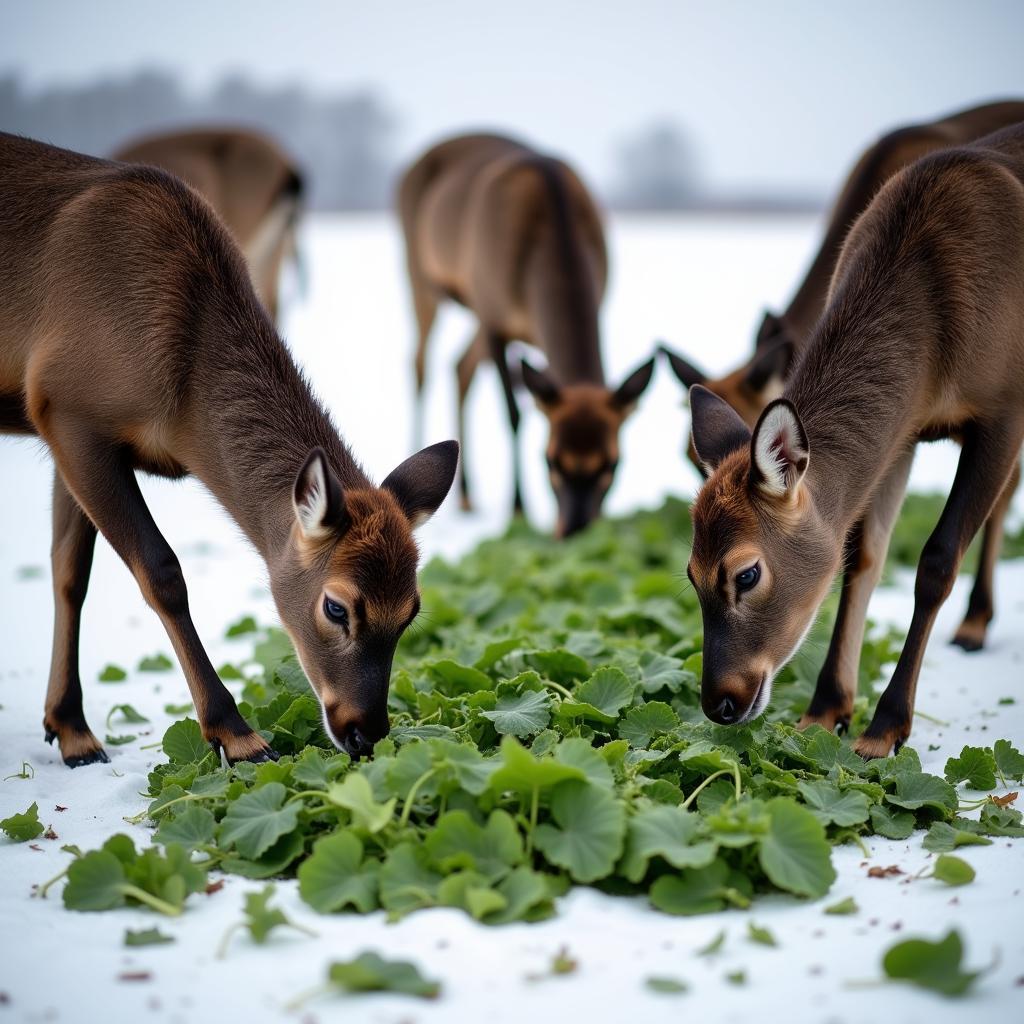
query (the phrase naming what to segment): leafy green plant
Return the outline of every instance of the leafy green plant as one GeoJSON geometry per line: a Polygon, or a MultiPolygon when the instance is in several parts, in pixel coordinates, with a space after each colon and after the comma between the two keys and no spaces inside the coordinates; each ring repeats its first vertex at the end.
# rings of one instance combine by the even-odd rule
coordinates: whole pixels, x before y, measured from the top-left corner
{"type": "Polygon", "coordinates": [[[142,657],[136,669],[141,672],[165,672],[173,670],[173,662],[163,652],[159,652],[151,656],[142,657]]]}
{"type": "Polygon", "coordinates": [[[354,994],[386,992],[412,996],[424,999],[437,999],[441,992],[441,986],[439,982],[425,978],[415,964],[407,961],[387,960],[374,952],[365,952],[348,961],[335,961],[329,965],[326,984],[300,996],[289,1004],[289,1009],[294,1009],[315,996],[335,991],[354,994]]]}
{"type": "Polygon", "coordinates": [[[957,930],[952,930],[942,939],[934,942],[926,939],[913,938],[897,943],[886,952],[883,959],[883,969],[888,980],[907,983],[948,996],[963,996],[984,972],[983,970],[969,971],[963,969],[963,943],[957,930]]]}
{"type": "Polygon", "coordinates": [[[117,683],[122,682],[127,679],[128,672],[119,666],[111,663],[106,665],[101,671],[97,679],[103,683],[117,683]]]}
{"type": "Polygon", "coordinates": [[[310,929],[291,920],[278,908],[270,908],[269,903],[276,888],[271,884],[266,886],[262,891],[249,893],[244,898],[244,920],[231,926],[225,934],[218,949],[217,958],[225,958],[231,940],[235,933],[241,930],[248,930],[252,940],[258,944],[263,944],[274,929],[282,927],[293,929],[311,937],[316,937],[316,933],[310,929]]]}
{"type": "Polygon", "coordinates": [[[43,833],[44,827],[38,816],[38,804],[34,801],[26,811],[14,814],[0,821],[0,830],[9,838],[17,842],[25,842],[33,840],[43,833]]]}

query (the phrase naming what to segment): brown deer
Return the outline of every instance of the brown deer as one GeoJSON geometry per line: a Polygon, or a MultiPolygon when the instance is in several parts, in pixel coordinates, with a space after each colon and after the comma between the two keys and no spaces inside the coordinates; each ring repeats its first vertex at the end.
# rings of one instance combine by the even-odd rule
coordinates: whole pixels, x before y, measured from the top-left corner
{"type": "MultiPolygon", "coordinates": [[[[652,377],[653,359],[641,365],[617,388],[606,387],[600,349],[598,315],[607,277],[607,255],[600,215],[585,186],[568,165],[508,138],[480,134],[452,138],[430,149],[404,174],[399,191],[399,206],[419,336],[415,362],[417,405],[422,410],[427,343],[440,301],[448,297],[474,312],[479,325],[457,366],[459,439],[465,453],[464,404],[475,372],[482,360],[491,359],[499,372],[512,433],[515,512],[522,510],[518,440],[519,412],[505,346],[513,339],[541,348],[549,362],[546,372],[522,362],[522,380],[551,424],[546,459],[558,506],[558,535],[567,537],[597,517],[619,461],[619,430],[652,377]]],[[[459,482],[463,507],[471,508],[464,453],[459,482]]]]}
{"type": "Polygon", "coordinates": [[[177,178],[161,170],[95,159],[0,133],[0,178],[5,196],[0,220],[0,430],[41,437],[54,456],[53,527],[54,643],[43,727],[70,767],[108,759],[84,718],[78,663],[79,626],[98,529],[122,558],[164,624],[186,677],[205,738],[231,761],[274,758],[273,750],[248,726],[210,662],[193,624],[180,564],[149,513],[136,480],[136,469],[174,478],[192,473],[209,488],[265,559],[277,609],[323,710],[329,736],[353,755],[365,754],[389,730],[386,703],[393,650],[419,608],[413,528],[436,510],[453,482],[457,459],[456,442],[434,445],[406,460],[376,488],[360,468],[282,343],[254,293],[240,253],[205,200],[177,178]]]}
{"type": "Polygon", "coordinates": [[[304,185],[302,175],[294,163],[276,144],[260,134],[238,128],[209,128],[155,135],[127,144],[112,155],[115,160],[155,166],[176,175],[198,190],[216,210],[244,253],[256,292],[275,322],[278,317],[278,281],[285,258],[296,253],[295,234],[302,203],[304,185]]]}
{"type": "MultiPolygon", "coordinates": [[[[848,230],[891,176],[923,155],[951,146],[969,143],[1002,128],[1024,121],[1024,101],[1002,101],[964,110],[928,123],[903,127],[886,134],[864,152],[847,179],[835,205],[821,245],[806,276],[785,312],[779,316],[766,312],[755,341],[755,352],[743,366],[715,380],[678,354],[662,346],[676,377],[688,388],[699,383],[730,404],[751,429],[767,405],[782,394],[786,376],[810,338],[815,325],[824,310],[831,279],[848,230]]],[[[975,582],[964,619],[951,641],[969,652],[981,649],[994,612],[993,581],[1003,535],[1005,516],[1021,476],[1018,465],[985,526],[975,582]]],[[[704,473],[690,437],[688,455],[700,471],[704,473]]]]}
{"type": "Polygon", "coordinates": [[[1001,498],[1024,440],[1024,123],[973,143],[924,157],[891,178],[853,226],[842,249],[824,312],[781,396],[767,407],[752,430],[726,402],[698,384],[690,389],[694,439],[700,459],[712,472],[693,505],[694,541],[688,571],[702,606],[704,625],[702,704],[707,717],[724,724],[750,721],[768,704],[773,676],[799,646],[845,557],[845,571],[835,632],[810,705],[800,725],[847,726],[852,712],[867,602],[879,576],[916,443],[953,435],[963,446],[947,504],[920,557],[912,622],[896,670],[855,750],[865,757],[884,756],[908,738],[922,656],[936,613],[950,591],[966,547],[1001,498]]]}

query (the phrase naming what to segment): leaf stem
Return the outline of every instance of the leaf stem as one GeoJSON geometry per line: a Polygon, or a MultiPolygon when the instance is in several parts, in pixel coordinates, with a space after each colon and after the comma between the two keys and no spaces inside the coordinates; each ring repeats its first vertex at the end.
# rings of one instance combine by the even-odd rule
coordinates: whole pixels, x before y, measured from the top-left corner
{"type": "Polygon", "coordinates": [[[736,799],[739,800],[741,795],[741,779],[738,765],[734,765],[733,767],[720,770],[714,773],[699,784],[680,806],[684,809],[688,808],[701,791],[718,778],[727,775],[732,775],[735,782],[736,799]]]}
{"type": "Polygon", "coordinates": [[[237,922],[229,927],[224,934],[219,944],[215,955],[217,959],[225,959],[230,942],[236,932],[245,927],[245,922],[237,922]]]}
{"type": "Polygon", "coordinates": [[[174,905],[130,883],[122,883],[119,887],[123,894],[132,898],[167,916],[180,916],[183,908],[174,905]]]}
{"type": "Polygon", "coordinates": [[[944,721],[919,709],[914,709],[914,715],[921,718],[943,727],[950,727],[950,723],[948,721],[944,721]]]}
{"type": "Polygon", "coordinates": [[[554,690],[564,698],[576,702],[576,697],[567,688],[551,680],[543,680],[544,685],[554,690]]]}
{"type": "Polygon", "coordinates": [[[532,789],[529,828],[527,839],[526,852],[527,859],[531,856],[533,851],[533,842],[535,827],[536,829],[539,807],[539,785],[535,783],[532,789]]]}
{"type": "Polygon", "coordinates": [[[322,798],[329,799],[329,793],[325,790],[308,790],[296,792],[288,799],[287,803],[293,802],[298,799],[310,796],[317,796],[322,798]]]}
{"type": "Polygon", "coordinates": [[[320,995],[326,995],[332,991],[332,986],[328,984],[322,984],[302,992],[284,1005],[283,1009],[287,1012],[296,1010],[311,999],[320,995]]]}
{"type": "Polygon", "coordinates": [[[404,803],[402,814],[399,820],[399,828],[402,829],[408,824],[410,814],[417,795],[421,787],[440,770],[435,766],[425,772],[415,781],[411,787],[404,803]]]}
{"type": "Polygon", "coordinates": [[[41,885],[36,888],[35,894],[37,897],[45,899],[48,891],[53,885],[67,875],[70,864],[59,873],[41,885]]]}
{"type": "Polygon", "coordinates": [[[130,824],[139,824],[148,818],[153,818],[175,804],[192,801],[214,800],[220,797],[211,795],[186,793],[182,796],[174,798],[161,805],[151,812],[151,807],[148,807],[143,811],[133,816],[125,816],[121,819],[130,824]]]}

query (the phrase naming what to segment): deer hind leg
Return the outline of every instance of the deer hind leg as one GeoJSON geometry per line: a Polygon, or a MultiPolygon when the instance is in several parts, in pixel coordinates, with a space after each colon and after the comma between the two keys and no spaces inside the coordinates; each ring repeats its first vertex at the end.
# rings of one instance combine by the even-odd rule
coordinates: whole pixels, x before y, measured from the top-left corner
{"type": "Polygon", "coordinates": [[[820,672],[810,706],[797,725],[801,729],[815,723],[831,731],[838,725],[842,732],[848,728],[858,687],[859,664],[869,601],[882,572],[892,529],[903,498],[913,458],[912,451],[898,458],[879,487],[865,516],[853,529],[847,539],[846,564],[838,612],[827,655],[820,672]]]}
{"type": "Polygon", "coordinates": [[[146,601],[160,615],[184,672],[204,735],[215,749],[223,749],[230,761],[276,759],[276,754],[245,722],[206,655],[190,617],[186,587],[177,558],[152,519],[124,450],[91,432],[86,425],[51,415],[43,430],[68,489],[135,576],[146,601]]]}
{"type": "Polygon", "coordinates": [[[417,450],[423,446],[424,436],[426,361],[427,348],[431,330],[435,320],[439,304],[439,296],[436,290],[417,273],[410,273],[414,311],[417,327],[417,343],[414,361],[415,389],[415,407],[414,442],[413,447],[417,450]]]}
{"type": "Polygon", "coordinates": [[[489,356],[489,349],[486,334],[482,328],[477,330],[456,366],[457,386],[457,418],[461,457],[459,461],[459,480],[461,508],[465,511],[472,511],[467,475],[466,435],[464,417],[467,394],[477,369],[481,362],[489,356]]]}
{"type": "Polygon", "coordinates": [[[53,490],[53,534],[51,554],[54,598],[54,625],[53,648],[43,724],[47,741],[57,740],[65,764],[72,768],[110,760],[98,740],[89,728],[84,716],[79,668],[79,640],[81,611],[86,595],[94,552],[96,528],[71,496],[59,473],[55,471],[53,490]]]}
{"type": "Polygon", "coordinates": [[[925,545],[919,562],[915,590],[915,607],[908,636],[891,680],[880,698],[871,723],[853,747],[864,758],[887,756],[891,750],[898,750],[910,735],[916,687],[925,648],[936,614],[951,590],[964,554],[974,536],[992,512],[1007,484],[1024,440],[1024,419],[1009,423],[995,424],[974,424],[967,428],[952,488],[938,523],[925,545]]]}
{"type": "Polygon", "coordinates": [[[512,437],[513,475],[514,490],[513,507],[513,515],[522,515],[524,507],[522,497],[519,435],[520,413],[515,395],[514,384],[506,356],[507,343],[505,339],[495,332],[488,332],[487,336],[490,355],[498,371],[506,403],[512,437]]]}
{"type": "Polygon", "coordinates": [[[970,596],[965,617],[951,642],[969,653],[983,649],[988,626],[994,616],[994,574],[1002,543],[1006,515],[1021,478],[1021,467],[1018,459],[1007,486],[1001,494],[984,527],[976,577],[970,596]]]}

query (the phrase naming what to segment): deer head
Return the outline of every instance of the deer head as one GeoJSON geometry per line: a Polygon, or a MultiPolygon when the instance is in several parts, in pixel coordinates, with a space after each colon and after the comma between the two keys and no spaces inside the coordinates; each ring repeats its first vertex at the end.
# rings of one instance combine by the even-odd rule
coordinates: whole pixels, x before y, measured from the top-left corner
{"type": "Polygon", "coordinates": [[[458,460],[458,443],[449,441],[428,447],[400,464],[378,487],[344,488],[321,449],[313,450],[295,479],[293,498],[294,520],[285,552],[271,564],[271,588],[282,621],[293,642],[301,664],[321,704],[325,728],[336,745],[357,757],[371,753],[373,744],[389,732],[387,702],[392,660],[399,638],[418,613],[420,604],[416,575],[418,552],[412,531],[434,513],[451,487],[458,460]]]}
{"type": "Polygon", "coordinates": [[[631,373],[619,387],[613,390],[597,384],[559,385],[548,371],[538,370],[524,360],[522,364],[523,381],[549,422],[550,430],[546,453],[550,481],[556,497],[558,509],[556,532],[559,537],[566,537],[582,529],[599,516],[604,498],[612,483],[619,459],[619,432],[623,423],[635,408],[640,396],[649,384],[655,363],[652,358],[631,373]]]}
{"type": "Polygon", "coordinates": [[[795,407],[785,399],[774,400],[763,412],[752,431],[727,403],[699,384],[690,389],[694,445],[700,462],[709,476],[693,505],[694,539],[687,572],[701,603],[704,630],[702,706],[707,717],[721,724],[738,724],[755,718],[767,706],[774,676],[796,651],[805,636],[840,564],[841,545],[820,515],[806,479],[810,456],[808,439],[795,407]]]}

